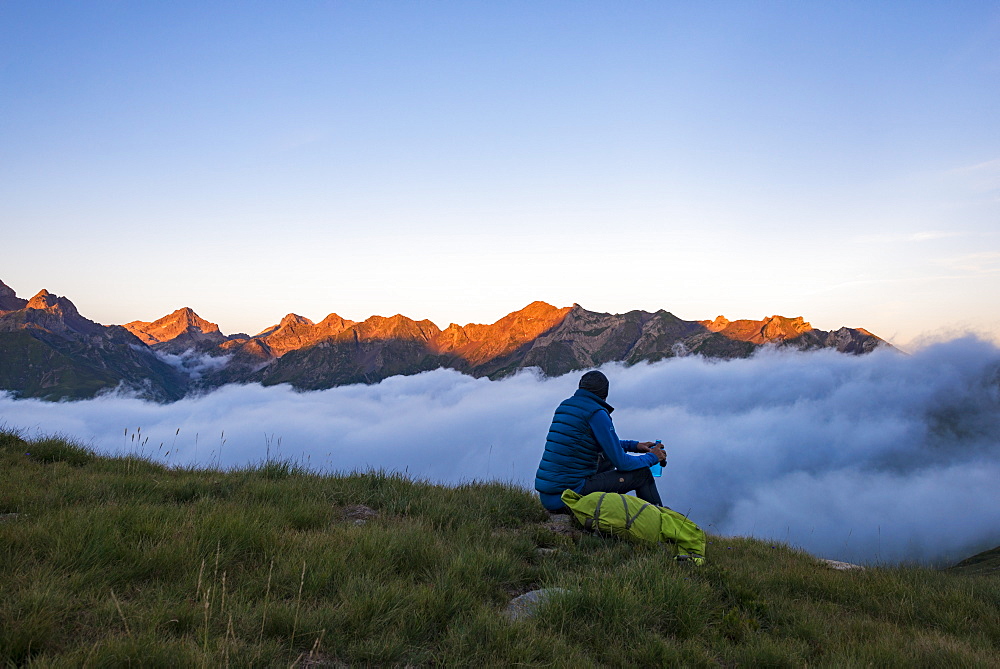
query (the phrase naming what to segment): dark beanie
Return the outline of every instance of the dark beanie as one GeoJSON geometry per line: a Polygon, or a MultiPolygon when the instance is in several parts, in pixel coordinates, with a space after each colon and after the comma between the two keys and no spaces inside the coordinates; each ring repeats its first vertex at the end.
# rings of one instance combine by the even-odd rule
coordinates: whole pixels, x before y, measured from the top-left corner
{"type": "Polygon", "coordinates": [[[590,371],[583,375],[579,383],[579,388],[591,392],[606,401],[609,389],[609,383],[607,378],[601,371],[590,371]]]}

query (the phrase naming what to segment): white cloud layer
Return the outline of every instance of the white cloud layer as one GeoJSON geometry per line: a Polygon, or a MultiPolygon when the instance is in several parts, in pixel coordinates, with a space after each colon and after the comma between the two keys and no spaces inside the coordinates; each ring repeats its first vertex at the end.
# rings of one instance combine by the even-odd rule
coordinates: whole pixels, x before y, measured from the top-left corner
{"type": "MultiPolygon", "coordinates": [[[[967,338],[928,346],[911,356],[883,350],[861,358],[825,351],[812,353],[766,352],[748,360],[716,362],[690,357],[634,367],[606,366],[619,437],[664,440],[670,459],[659,485],[665,502],[715,533],[764,537],[787,542],[826,557],[864,562],[948,562],[1000,543],[1000,349],[988,342],[967,338]]],[[[116,395],[76,402],[51,403],[0,396],[0,423],[32,432],[66,434],[106,454],[132,450],[142,440],[144,453],[172,464],[236,466],[275,457],[293,459],[314,469],[345,471],[384,468],[443,483],[499,478],[531,487],[552,412],[575,389],[578,373],[548,380],[527,372],[499,382],[438,370],[414,376],[390,378],[379,384],[300,393],[288,387],[232,386],[165,406],[116,395]]]]}
{"type": "Polygon", "coordinates": [[[212,356],[198,352],[193,349],[188,349],[179,354],[173,354],[155,350],[155,355],[164,362],[185,374],[192,379],[200,379],[204,373],[215,371],[227,365],[233,355],[212,356]]]}

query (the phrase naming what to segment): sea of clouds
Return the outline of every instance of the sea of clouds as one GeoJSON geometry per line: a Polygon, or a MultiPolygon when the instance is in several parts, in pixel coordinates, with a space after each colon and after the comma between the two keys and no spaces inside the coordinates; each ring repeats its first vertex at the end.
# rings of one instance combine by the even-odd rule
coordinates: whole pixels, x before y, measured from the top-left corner
{"type": "MultiPolygon", "coordinates": [[[[1000,544],[1000,348],[972,337],[927,346],[910,355],[886,349],[861,357],[826,351],[804,353],[770,350],[744,360],[710,361],[694,356],[635,366],[605,365],[619,437],[665,442],[669,460],[659,486],[665,504],[685,513],[709,531],[724,535],[749,535],[788,543],[824,557],[867,563],[919,562],[944,564],[1000,544]]],[[[166,405],[115,394],[78,402],[52,403],[0,395],[0,423],[30,435],[62,433],[103,453],[138,452],[174,465],[240,466],[273,458],[289,459],[319,471],[349,471],[381,468],[444,484],[491,479],[511,481],[530,489],[554,407],[575,390],[580,373],[549,379],[530,371],[499,381],[476,379],[445,369],[371,384],[300,393],[288,387],[232,386],[166,405]]]]}

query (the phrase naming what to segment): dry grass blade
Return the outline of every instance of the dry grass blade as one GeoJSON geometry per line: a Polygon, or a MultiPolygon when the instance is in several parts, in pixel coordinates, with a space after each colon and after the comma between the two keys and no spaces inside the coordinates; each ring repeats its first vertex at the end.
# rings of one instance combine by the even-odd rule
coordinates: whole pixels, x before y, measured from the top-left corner
{"type": "Polygon", "coordinates": [[[120,616],[126,631],[126,633],[131,639],[132,633],[119,601],[115,594],[113,588],[110,592],[113,601],[120,616]]]}

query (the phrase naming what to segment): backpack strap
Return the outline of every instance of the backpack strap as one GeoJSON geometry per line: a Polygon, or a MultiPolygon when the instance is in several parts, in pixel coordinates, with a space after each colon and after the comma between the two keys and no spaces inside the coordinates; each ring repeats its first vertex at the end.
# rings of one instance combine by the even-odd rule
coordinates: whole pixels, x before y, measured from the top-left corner
{"type": "Polygon", "coordinates": [[[605,498],[609,493],[605,492],[599,498],[593,514],[593,518],[587,519],[584,524],[584,528],[588,531],[594,531],[595,528],[599,519],[601,506],[605,498]]]}
{"type": "Polygon", "coordinates": [[[630,529],[632,525],[642,512],[648,507],[653,506],[651,503],[647,503],[640,507],[637,511],[633,516],[629,517],[628,514],[627,503],[626,506],[626,521],[625,530],[630,529]]]}

